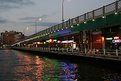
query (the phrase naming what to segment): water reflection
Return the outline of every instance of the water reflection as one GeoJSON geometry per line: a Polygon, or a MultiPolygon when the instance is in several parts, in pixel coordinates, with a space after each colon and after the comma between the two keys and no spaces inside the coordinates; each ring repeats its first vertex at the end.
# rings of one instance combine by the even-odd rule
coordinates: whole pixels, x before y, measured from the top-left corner
{"type": "Polygon", "coordinates": [[[32,80],[43,81],[41,80],[44,66],[44,64],[43,60],[38,57],[40,56],[31,56],[27,54],[24,54],[24,55],[20,53],[19,55],[19,52],[16,52],[17,57],[19,58],[19,62],[18,63],[14,69],[15,73],[16,71],[15,75],[16,73],[16,78],[14,79],[21,81],[34,81],[32,80]]]}
{"type": "Polygon", "coordinates": [[[78,76],[79,78],[77,66],[76,64],[70,64],[63,62],[59,63],[61,64],[61,70],[62,68],[61,76],[61,80],[64,81],[77,81],[78,76]]]}
{"type": "Polygon", "coordinates": [[[74,81],[75,80],[76,81],[76,75],[75,75],[77,72],[78,71],[77,66],[76,64],[72,64],[57,60],[53,59],[54,60],[45,58],[44,59],[45,64],[43,76],[43,81],[74,81]]]}
{"type": "Polygon", "coordinates": [[[121,72],[119,73],[105,73],[104,71],[103,78],[102,76],[103,81],[121,81],[121,72]]]}
{"type": "Polygon", "coordinates": [[[45,57],[39,56],[29,53],[22,52],[10,50],[0,50],[0,81],[121,81],[121,71],[119,66],[118,68],[115,66],[103,65],[102,63],[92,62],[88,61],[88,62],[84,60],[79,60],[78,58],[78,62],[72,62],[65,60],[54,59],[45,57]]]}

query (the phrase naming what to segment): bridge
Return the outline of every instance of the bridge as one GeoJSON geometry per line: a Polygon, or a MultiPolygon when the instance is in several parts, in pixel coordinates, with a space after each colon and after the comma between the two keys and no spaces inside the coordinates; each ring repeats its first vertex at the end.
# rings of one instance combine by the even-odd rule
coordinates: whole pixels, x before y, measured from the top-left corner
{"type": "Polygon", "coordinates": [[[32,51],[36,51],[48,53],[64,55],[71,55],[96,58],[102,59],[117,60],[121,61],[121,0],[119,0],[104,6],[95,10],[93,10],[82,15],[75,17],[54,26],[48,28],[42,31],[36,33],[12,45],[11,44],[12,48],[17,49],[32,51]]]}

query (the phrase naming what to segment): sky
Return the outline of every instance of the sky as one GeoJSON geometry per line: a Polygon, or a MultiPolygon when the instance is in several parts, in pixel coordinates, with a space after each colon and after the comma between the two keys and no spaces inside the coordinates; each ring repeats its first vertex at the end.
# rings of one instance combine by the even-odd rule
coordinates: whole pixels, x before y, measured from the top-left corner
{"type": "MultiPolygon", "coordinates": [[[[22,32],[26,35],[28,36],[34,34],[35,32],[35,25],[36,23],[37,30],[38,32],[45,29],[53,26],[59,23],[61,23],[62,19],[62,0],[0,0],[0,33],[6,31],[15,31],[22,32]]],[[[77,16],[81,15],[85,13],[101,7],[105,5],[109,4],[117,0],[64,0],[64,19],[67,20],[70,18],[73,18],[77,16]]]]}

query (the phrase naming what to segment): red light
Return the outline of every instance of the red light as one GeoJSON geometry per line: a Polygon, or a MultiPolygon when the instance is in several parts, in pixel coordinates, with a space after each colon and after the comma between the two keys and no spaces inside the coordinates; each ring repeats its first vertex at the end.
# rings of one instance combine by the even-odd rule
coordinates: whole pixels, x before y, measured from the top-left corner
{"type": "Polygon", "coordinates": [[[102,41],[104,41],[104,37],[102,37],[102,41]]]}

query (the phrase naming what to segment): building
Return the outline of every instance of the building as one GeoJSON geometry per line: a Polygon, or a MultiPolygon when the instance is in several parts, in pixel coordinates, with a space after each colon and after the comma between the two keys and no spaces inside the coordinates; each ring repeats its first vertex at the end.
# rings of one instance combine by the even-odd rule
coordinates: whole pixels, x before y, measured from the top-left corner
{"type": "Polygon", "coordinates": [[[24,34],[22,32],[10,31],[6,31],[1,33],[1,38],[0,39],[1,45],[6,45],[4,46],[9,45],[10,45],[15,43],[19,41],[23,38],[24,38],[24,34]]]}

